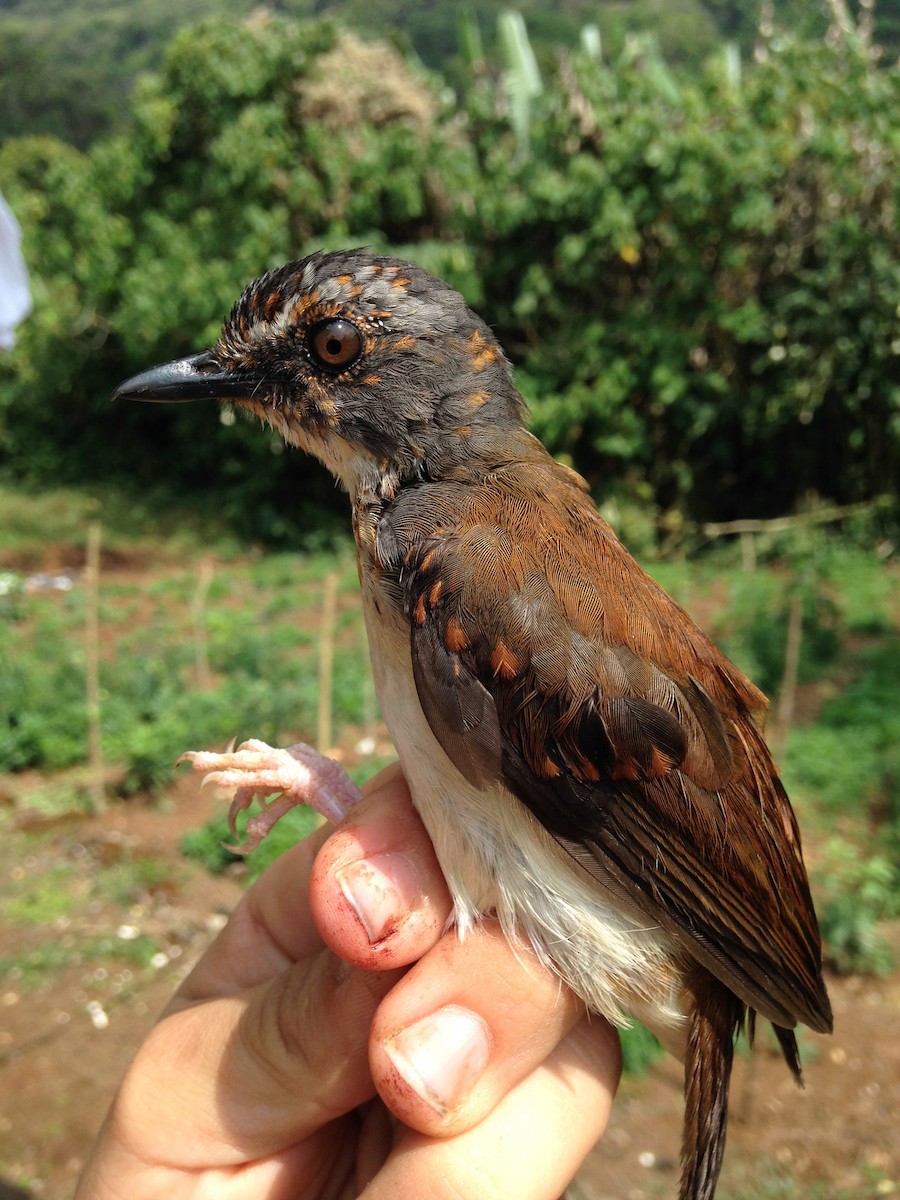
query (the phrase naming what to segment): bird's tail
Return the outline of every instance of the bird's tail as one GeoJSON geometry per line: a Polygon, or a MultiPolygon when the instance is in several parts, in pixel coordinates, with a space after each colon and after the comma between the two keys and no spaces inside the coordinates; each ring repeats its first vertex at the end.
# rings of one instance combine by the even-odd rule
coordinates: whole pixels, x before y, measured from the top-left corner
{"type": "Polygon", "coordinates": [[[679,1200],[712,1200],[721,1167],[725,1138],[729,1089],[735,1038],[744,1020],[745,1006],[731,991],[707,972],[699,968],[691,985],[694,1001],[685,1059],[685,1116],[682,1144],[682,1170],[679,1200]]]}

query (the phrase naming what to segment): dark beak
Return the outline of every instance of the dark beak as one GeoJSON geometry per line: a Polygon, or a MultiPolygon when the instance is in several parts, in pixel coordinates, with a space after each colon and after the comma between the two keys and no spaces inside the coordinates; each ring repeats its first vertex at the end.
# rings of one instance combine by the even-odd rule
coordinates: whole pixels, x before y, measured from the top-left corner
{"type": "Polygon", "coordinates": [[[173,361],[150,369],[131,378],[117,387],[112,396],[113,401],[121,399],[164,403],[169,402],[180,403],[203,399],[248,399],[260,392],[260,379],[234,371],[225,372],[208,351],[193,356],[173,361]]]}

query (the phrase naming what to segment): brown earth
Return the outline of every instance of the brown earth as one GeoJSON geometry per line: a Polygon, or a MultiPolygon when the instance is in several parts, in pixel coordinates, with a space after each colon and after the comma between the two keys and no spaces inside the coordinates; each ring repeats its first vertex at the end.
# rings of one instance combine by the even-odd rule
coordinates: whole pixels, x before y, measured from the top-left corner
{"type": "MultiPolygon", "coordinates": [[[[63,949],[96,931],[149,934],[162,948],[155,967],[130,967],[115,960],[48,971],[46,981],[30,987],[15,979],[0,980],[0,1200],[68,1196],[118,1081],[134,1049],[176,985],[237,900],[242,888],[237,876],[212,877],[179,855],[179,837],[209,819],[223,801],[188,778],[178,781],[162,805],[118,804],[100,819],[74,816],[57,823],[29,861],[6,865],[6,872],[47,871],[62,865],[71,870],[75,889],[101,867],[148,858],[170,865],[160,882],[121,905],[111,899],[49,926],[4,929],[4,956],[53,943],[63,949]]],[[[900,1195],[900,973],[885,979],[833,979],[830,984],[837,1024],[834,1038],[803,1037],[807,1089],[797,1091],[772,1044],[762,1035],[753,1059],[740,1055],[736,1066],[729,1145],[720,1193],[722,1200],[750,1197],[808,1197],[836,1200],[900,1195]]],[[[586,1165],[572,1192],[582,1200],[639,1200],[675,1196],[681,1111],[679,1065],[666,1059],[643,1078],[624,1081],[608,1136],[586,1165]]]]}

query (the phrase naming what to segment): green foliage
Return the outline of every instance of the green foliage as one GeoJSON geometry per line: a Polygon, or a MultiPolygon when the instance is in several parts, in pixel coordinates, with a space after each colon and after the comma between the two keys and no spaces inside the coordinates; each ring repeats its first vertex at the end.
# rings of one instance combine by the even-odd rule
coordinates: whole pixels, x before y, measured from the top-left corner
{"type": "Polygon", "coordinates": [[[171,864],[160,858],[150,855],[133,856],[128,854],[123,862],[105,871],[94,889],[96,895],[107,897],[123,908],[146,901],[147,897],[159,892],[165,893],[173,891],[177,883],[171,864]]]}
{"type": "Polygon", "coordinates": [[[174,27],[229,9],[235,16],[250,12],[252,1],[230,0],[155,0],[137,6],[117,0],[92,0],[85,4],[56,0],[13,0],[0,6],[0,111],[4,112],[0,132],[4,137],[50,132],[82,147],[111,126],[121,123],[123,98],[128,94],[136,74],[156,62],[174,27]]]}
{"type": "Polygon", "coordinates": [[[184,834],[179,844],[181,852],[185,857],[198,863],[212,874],[221,874],[232,864],[242,861],[242,856],[231,851],[226,847],[230,844],[236,844],[227,824],[227,817],[224,813],[219,818],[184,834]]]}
{"type": "Polygon", "coordinates": [[[40,874],[23,875],[22,880],[5,900],[4,913],[7,920],[14,924],[25,925],[46,925],[66,916],[77,904],[77,899],[72,893],[73,870],[67,866],[60,864],[40,874]]]}
{"type": "Polygon", "coordinates": [[[884,634],[856,655],[854,680],[824,706],[815,724],[794,729],[788,742],[784,779],[793,794],[815,804],[821,821],[831,830],[840,819],[851,832],[852,841],[834,837],[829,840],[824,858],[814,869],[815,888],[820,897],[819,916],[828,961],[836,971],[881,974],[893,966],[893,954],[878,927],[879,921],[900,915],[900,709],[897,703],[897,681],[900,677],[900,638],[895,634],[884,634]]]}
{"type": "Polygon", "coordinates": [[[464,120],[440,86],[383,44],[364,44],[325,22],[304,25],[265,13],[242,25],[219,19],[176,34],[155,74],[142,77],[129,107],[131,129],[80,152],[50,137],[11,138],[0,148],[0,185],[23,225],[36,302],[15,350],[0,360],[0,470],[15,483],[119,481],[142,493],[163,484],[197,506],[214,494],[222,516],[241,536],[299,545],[337,503],[324,473],[243,420],[219,424],[211,407],[109,406],[108,392],[124,375],[207,344],[242,285],[265,269],[316,247],[362,243],[407,254],[449,278],[489,317],[518,368],[538,432],[607,495],[613,490],[696,519],[786,512],[811,490],[840,503],[896,494],[900,468],[900,397],[893,374],[898,276],[895,211],[898,137],[889,115],[897,107],[897,71],[875,69],[857,38],[804,43],[772,38],[765,61],[748,66],[737,83],[718,54],[688,78],[669,68],[648,38],[630,37],[613,61],[582,53],[542,65],[514,131],[503,87],[485,75],[467,82],[464,120]]]}
{"type": "Polygon", "coordinates": [[[516,157],[483,98],[473,97],[472,123],[483,174],[493,180],[466,228],[477,245],[487,307],[503,341],[517,353],[537,432],[606,489],[609,478],[639,471],[662,507],[680,506],[696,517],[787,511],[810,489],[845,502],[892,490],[900,474],[900,394],[888,377],[899,276],[893,213],[898,142],[885,117],[896,102],[897,74],[873,72],[858,51],[784,41],[771,44],[767,60],[746,71],[739,89],[716,60],[690,81],[671,73],[648,42],[633,42],[612,69],[585,57],[567,62],[531,132],[531,157],[516,157]]]}
{"type": "MultiPolygon", "coordinates": [[[[187,748],[221,745],[236,737],[256,736],[276,744],[288,737],[309,739],[315,727],[319,688],[315,631],[324,571],[336,566],[346,575],[345,562],[330,557],[310,563],[290,555],[252,564],[230,564],[213,583],[204,616],[209,658],[216,685],[209,691],[195,687],[195,650],[188,611],[197,580],[192,571],[175,571],[145,589],[153,610],[144,609],[145,595],[133,586],[103,592],[102,743],[105,760],[122,765],[118,794],[155,794],[170,781],[175,760],[187,748]]],[[[86,761],[83,595],[78,588],[64,595],[22,595],[0,626],[0,770],[57,770],[86,761]]],[[[363,723],[367,704],[368,657],[357,606],[339,615],[335,633],[337,650],[332,682],[335,724],[363,723]]]]}
{"type": "Polygon", "coordinates": [[[32,266],[35,308],[13,352],[0,361],[0,457],[15,480],[125,479],[138,491],[178,477],[182,494],[216,488],[222,516],[250,537],[299,542],[332,500],[334,489],[323,473],[311,468],[298,500],[298,457],[244,421],[221,425],[208,407],[163,413],[138,406],[112,408],[107,400],[114,383],[154,359],[170,358],[214,337],[224,313],[248,279],[318,245],[412,243],[423,246],[447,228],[449,191],[470,157],[433,88],[386,46],[366,46],[324,24],[306,27],[265,16],[241,26],[218,20],[174,38],[158,75],[143,78],[133,100],[131,134],[99,142],[84,155],[51,138],[11,140],[0,151],[0,185],[24,228],[26,258],[32,266]],[[442,162],[440,181],[431,165],[442,162]]]}
{"type": "Polygon", "coordinates": [[[895,633],[881,636],[875,645],[861,650],[855,664],[856,678],[824,706],[815,725],[796,729],[791,735],[785,766],[785,781],[815,795],[819,806],[833,814],[848,810],[867,815],[872,823],[882,826],[885,847],[900,858],[900,709],[897,704],[897,681],[900,677],[900,637],[895,633]]]}
{"type": "Polygon", "coordinates": [[[869,550],[859,549],[819,530],[801,525],[790,532],[756,538],[756,559],[768,568],[730,573],[728,581],[729,603],[713,632],[728,655],[769,695],[776,695],[783,683],[790,611],[799,603],[801,628],[798,682],[810,683],[836,664],[842,632],[849,629],[885,630],[891,628],[890,576],[869,550]]]}
{"type": "Polygon", "coordinates": [[[102,935],[86,939],[56,938],[16,954],[0,956],[0,977],[20,988],[46,986],[47,980],[52,974],[75,966],[84,967],[94,964],[108,964],[110,960],[134,964],[143,969],[149,968],[155,955],[159,952],[159,944],[146,934],[127,940],[111,935],[102,935]]]}
{"type": "MultiPolygon", "coordinates": [[[[146,0],[140,6],[112,0],[8,0],[0,6],[0,137],[50,133],[84,149],[99,133],[128,124],[128,110],[123,101],[138,74],[158,67],[166,44],[176,30],[210,17],[227,23],[260,18],[256,0],[146,0]]],[[[525,17],[536,56],[543,67],[552,65],[560,47],[575,48],[587,23],[597,23],[607,55],[615,59],[634,36],[654,36],[668,60],[695,70],[723,38],[749,57],[758,41],[762,0],[568,0],[549,6],[541,0],[522,0],[515,8],[525,17]]],[[[427,5],[411,5],[400,0],[272,0],[265,8],[292,20],[326,15],[368,38],[382,36],[409,49],[431,68],[439,70],[460,87],[467,87],[471,68],[484,69],[484,57],[496,58],[500,49],[499,23],[508,6],[505,0],[468,0],[464,36],[460,36],[460,7],[452,0],[434,0],[427,5]]],[[[778,0],[774,14],[777,27],[800,37],[821,38],[829,26],[828,6],[801,0],[778,0]]],[[[900,8],[896,0],[879,0],[874,9],[875,40],[884,50],[884,61],[893,61],[900,46],[900,8]]]]}
{"type": "Polygon", "coordinates": [[[638,1076],[645,1074],[650,1067],[664,1056],[664,1051],[655,1036],[642,1025],[636,1024],[620,1030],[620,1041],[622,1053],[623,1073],[638,1076]]]}
{"type": "Polygon", "coordinates": [[[878,928],[878,921],[900,914],[900,871],[897,864],[877,854],[865,858],[856,847],[834,839],[828,844],[825,867],[822,873],[822,901],[819,906],[819,919],[829,965],[841,974],[887,974],[894,965],[891,949],[878,928]]]}
{"type": "Polygon", "coordinates": [[[247,817],[243,814],[238,817],[238,836],[233,836],[228,828],[227,817],[223,815],[184,835],[179,845],[184,856],[198,862],[213,874],[221,873],[235,862],[245,862],[247,883],[252,882],[280,855],[313,832],[320,822],[318,815],[310,808],[301,806],[291,810],[282,817],[260,845],[246,857],[232,852],[228,847],[232,845],[240,846],[247,817]]]}
{"type": "Polygon", "coordinates": [[[821,1163],[820,1169],[825,1177],[814,1181],[798,1178],[795,1170],[763,1155],[756,1158],[751,1165],[746,1156],[735,1171],[724,1170],[723,1180],[716,1193],[718,1200],[860,1200],[863,1195],[867,1198],[890,1194],[895,1189],[892,1179],[880,1168],[865,1164],[862,1173],[865,1179],[865,1190],[861,1193],[858,1184],[836,1187],[827,1164],[821,1163]]]}
{"type": "Polygon", "coordinates": [[[320,824],[320,818],[312,809],[302,806],[292,810],[283,817],[260,845],[246,859],[248,870],[248,881],[252,882],[265,870],[267,866],[288,849],[307,836],[320,824]]]}
{"type": "Polygon", "coordinates": [[[69,622],[48,616],[42,624],[38,643],[33,643],[19,626],[0,624],[0,658],[5,663],[0,675],[0,763],[5,770],[19,770],[39,764],[49,769],[58,769],[83,759],[86,722],[84,702],[84,662],[78,643],[72,640],[69,622]]]}
{"type": "Polygon", "coordinates": [[[11,553],[18,562],[31,560],[37,563],[49,544],[64,542],[71,547],[83,544],[88,521],[98,515],[99,507],[97,500],[75,490],[50,490],[38,496],[23,495],[20,489],[0,487],[0,510],[3,516],[0,526],[0,550],[11,553]]]}

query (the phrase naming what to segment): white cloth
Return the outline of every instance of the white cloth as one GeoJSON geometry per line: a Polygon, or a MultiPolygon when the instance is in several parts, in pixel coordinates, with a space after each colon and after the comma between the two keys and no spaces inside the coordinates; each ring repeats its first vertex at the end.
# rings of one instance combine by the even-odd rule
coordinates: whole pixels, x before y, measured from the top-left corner
{"type": "Polygon", "coordinates": [[[0,350],[12,348],[15,342],[14,329],[31,310],[31,300],[25,263],[20,250],[21,233],[16,219],[0,194],[0,350]]]}

